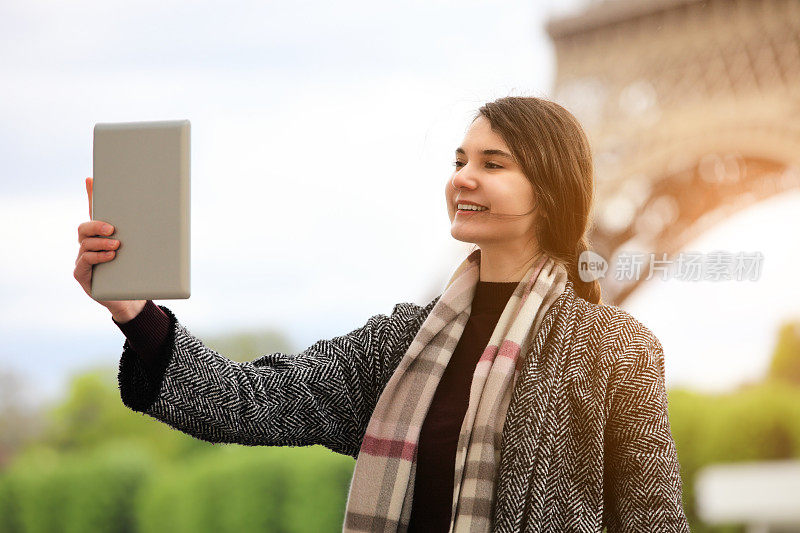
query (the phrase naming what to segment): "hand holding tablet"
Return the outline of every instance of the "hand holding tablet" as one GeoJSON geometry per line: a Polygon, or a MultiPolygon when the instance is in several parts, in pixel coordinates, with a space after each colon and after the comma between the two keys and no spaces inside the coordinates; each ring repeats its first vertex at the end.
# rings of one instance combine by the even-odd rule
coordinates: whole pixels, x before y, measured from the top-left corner
{"type": "MultiPolygon", "coordinates": [[[[121,244],[117,239],[104,237],[113,236],[115,228],[103,221],[91,220],[79,224],[78,231],[80,247],[75,264],[74,276],[86,293],[91,297],[91,285],[93,265],[113,260],[121,244]]],[[[146,300],[98,301],[100,304],[107,308],[117,322],[123,323],[135,317],[144,307],[146,300]]],[[[93,178],[89,176],[86,180],[86,188],[88,197],[90,220],[92,213],[92,202],[93,178]]]]}
{"type": "Polygon", "coordinates": [[[115,317],[132,319],[147,300],[190,298],[190,191],[189,120],[96,124],[94,129],[93,178],[86,179],[91,221],[79,225],[80,250],[76,262],[75,277],[90,296],[110,310],[115,317]],[[113,226],[112,234],[101,232],[105,224],[113,226]]]}

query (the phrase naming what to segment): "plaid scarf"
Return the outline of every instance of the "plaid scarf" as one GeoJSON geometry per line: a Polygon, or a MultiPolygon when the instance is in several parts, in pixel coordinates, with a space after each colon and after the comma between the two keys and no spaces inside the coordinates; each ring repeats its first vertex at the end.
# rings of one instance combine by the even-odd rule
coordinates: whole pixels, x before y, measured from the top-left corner
{"type": "MultiPolygon", "coordinates": [[[[419,433],[440,379],[467,323],[476,286],[479,280],[480,248],[463,260],[449,280],[441,297],[425,320],[383,391],[370,418],[356,463],[349,492],[343,532],[394,532],[407,530],[411,513],[419,433]]],[[[541,252],[509,298],[476,367],[470,389],[468,407],[460,431],[456,453],[454,486],[450,532],[490,532],[502,432],[515,381],[524,363],[524,358],[548,308],[564,290],[567,278],[566,269],[541,252]]]]}

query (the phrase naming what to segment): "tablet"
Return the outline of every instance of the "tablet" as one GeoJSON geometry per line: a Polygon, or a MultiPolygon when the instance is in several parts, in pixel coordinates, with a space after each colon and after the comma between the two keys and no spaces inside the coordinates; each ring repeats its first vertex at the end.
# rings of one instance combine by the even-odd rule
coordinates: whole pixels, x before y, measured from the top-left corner
{"type": "Polygon", "coordinates": [[[190,297],[190,122],[186,120],[115,123],[95,124],[93,138],[93,194],[92,219],[108,222],[115,227],[115,233],[109,237],[121,241],[116,256],[110,261],[94,265],[91,283],[92,298],[96,300],[130,300],[185,299],[190,297]]]}

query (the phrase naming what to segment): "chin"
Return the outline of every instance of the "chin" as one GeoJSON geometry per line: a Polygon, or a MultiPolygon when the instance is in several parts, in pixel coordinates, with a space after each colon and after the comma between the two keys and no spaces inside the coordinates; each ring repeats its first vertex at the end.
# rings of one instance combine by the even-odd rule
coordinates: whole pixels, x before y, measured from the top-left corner
{"type": "Polygon", "coordinates": [[[476,239],[477,236],[470,234],[472,232],[466,232],[461,230],[461,228],[451,228],[451,236],[456,240],[467,243],[473,244],[477,244],[476,239]]]}

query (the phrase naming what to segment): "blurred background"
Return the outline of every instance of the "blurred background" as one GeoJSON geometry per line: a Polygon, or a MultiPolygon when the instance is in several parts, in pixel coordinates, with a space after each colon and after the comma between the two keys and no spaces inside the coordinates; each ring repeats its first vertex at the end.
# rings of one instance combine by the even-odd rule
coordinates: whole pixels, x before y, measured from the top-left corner
{"type": "Polygon", "coordinates": [[[593,249],[609,263],[602,282],[605,302],[625,308],[652,330],[664,345],[670,419],[684,478],[684,505],[694,531],[800,531],[800,245],[800,3],[795,0],[588,0],[341,2],[96,1],[11,1],[0,2],[0,234],[5,249],[0,271],[0,531],[340,531],[354,461],[323,448],[257,448],[201,442],[122,406],[115,378],[124,338],[106,310],[88,298],[73,277],[78,225],[90,218],[84,180],[92,174],[92,127],[98,122],[191,119],[191,299],[162,301],[194,335],[233,360],[248,361],[270,351],[299,352],[319,339],[345,334],[403,301],[425,304],[437,295],[471,246],[451,238],[444,193],[456,147],[480,104],[504,96],[538,96],[555,100],[578,116],[592,142],[597,177],[593,249]],[[699,276],[683,278],[662,268],[692,254],[703,259],[699,276]],[[742,255],[756,259],[744,277],[724,275],[742,255]],[[633,253],[646,260],[633,280],[621,276],[633,253]]]}

